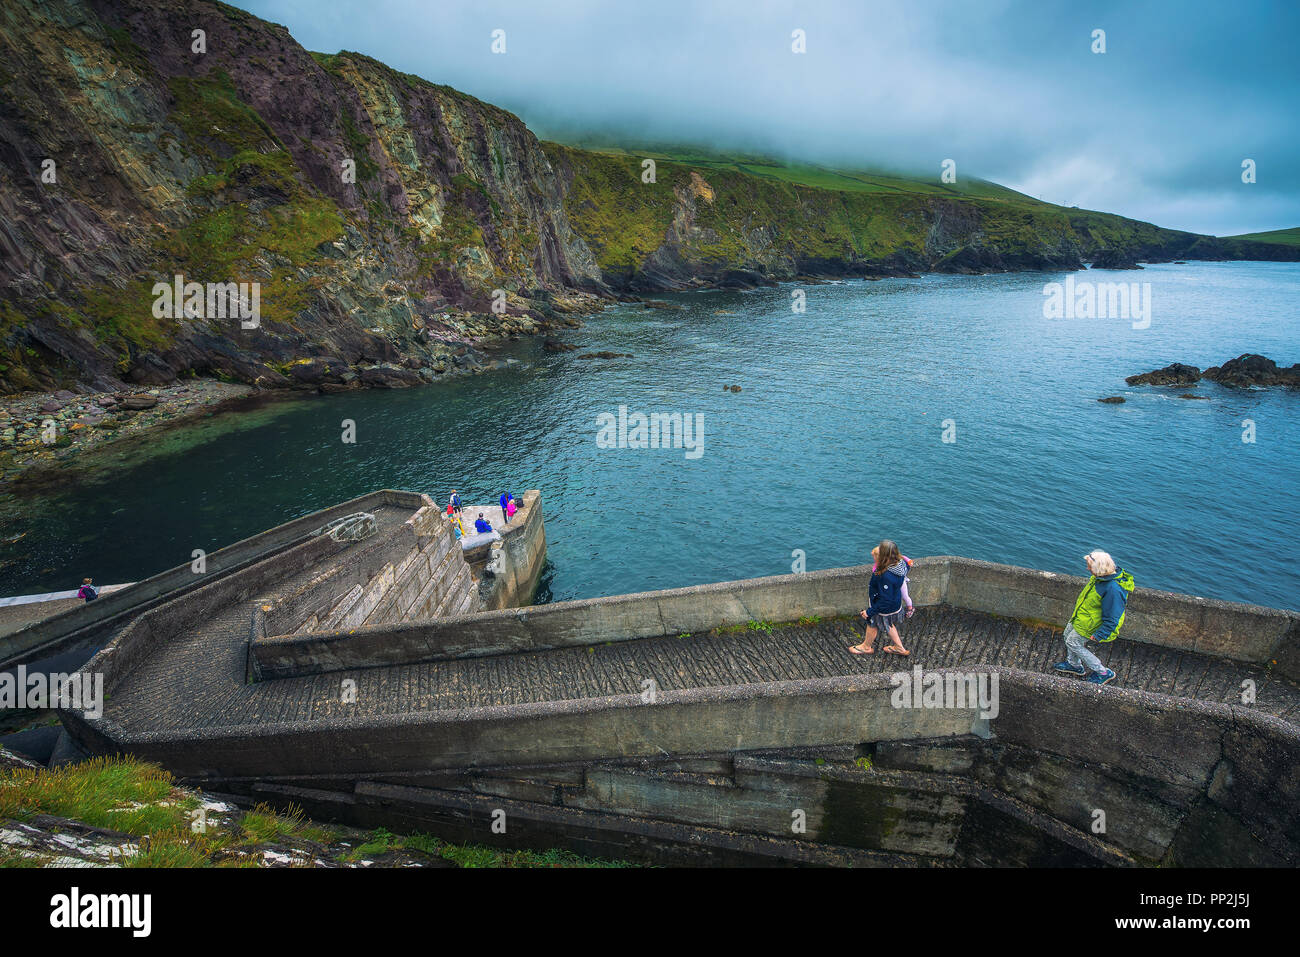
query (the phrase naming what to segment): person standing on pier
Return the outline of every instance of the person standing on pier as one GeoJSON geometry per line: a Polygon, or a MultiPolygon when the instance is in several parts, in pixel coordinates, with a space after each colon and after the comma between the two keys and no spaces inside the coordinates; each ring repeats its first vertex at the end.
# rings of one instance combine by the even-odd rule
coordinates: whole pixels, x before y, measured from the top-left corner
{"type": "Polygon", "coordinates": [[[462,509],[461,499],[456,489],[452,489],[448,505],[454,510],[458,517],[462,509]]]}
{"type": "Polygon", "coordinates": [[[1086,678],[1090,683],[1105,685],[1116,677],[1087,646],[1087,641],[1108,642],[1115,640],[1124,621],[1127,598],[1135,587],[1132,575],[1117,567],[1109,554],[1100,550],[1095,550],[1084,557],[1091,576],[1076,600],[1071,618],[1063,630],[1068,658],[1051,666],[1055,672],[1086,678]]]}
{"type": "Polygon", "coordinates": [[[502,511],[504,524],[508,524],[509,516],[507,509],[511,496],[509,492],[503,492],[499,499],[499,504],[502,511]]]}
{"type": "Polygon", "coordinates": [[[902,644],[898,626],[905,614],[911,614],[910,599],[905,610],[904,590],[907,576],[907,563],[902,557],[896,544],[889,540],[884,540],[871,552],[875,563],[869,585],[870,606],[860,613],[868,622],[863,642],[848,649],[855,654],[874,654],[873,642],[878,634],[887,634],[890,643],[882,650],[888,653],[906,656],[911,654],[902,644]]]}

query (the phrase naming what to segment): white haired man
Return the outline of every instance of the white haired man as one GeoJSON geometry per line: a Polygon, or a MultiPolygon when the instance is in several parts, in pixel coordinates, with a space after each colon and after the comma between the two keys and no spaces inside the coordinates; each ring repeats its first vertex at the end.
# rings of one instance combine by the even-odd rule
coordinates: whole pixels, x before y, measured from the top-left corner
{"type": "Polygon", "coordinates": [[[1072,616],[1064,630],[1067,659],[1052,666],[1054,671],[1086,678],[1090,683],[1105,685],[1116,677],[1087,646],[1087,641],[1109,642],[1115,640],[1125,617],[1127,600],[1134,587],[1134,580],[1131,574],[1117,567],[1109,554],[1099,549],[1084,556],[1090,575],[1089,580],[1077,598],[1072,616]]]}

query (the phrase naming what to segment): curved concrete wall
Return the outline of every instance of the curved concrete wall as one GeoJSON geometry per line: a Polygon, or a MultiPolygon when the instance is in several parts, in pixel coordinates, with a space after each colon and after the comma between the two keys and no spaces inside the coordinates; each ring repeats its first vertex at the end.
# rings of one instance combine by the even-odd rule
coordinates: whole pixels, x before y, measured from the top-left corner
{"type": "MultiPolygon", "coordinates": [[[[741,785],[741,755],[748,752],[863,747],[893,763],[891,773],[960,776],[961,786],[910,778],[862,780],[862,786],[926,795],[930,827],[916,831],[916,854],[995,854],[999,829],[1015,835],[1016,848],[994,862],[1055,863],[1300,864],[1300,736],[1295,725],[1245,707],[1090,685],[1015,669],[976,668],[1000,677],[998,714],[989,721],[970,708],[896,708],[887,674],[662,691],[649,703],[634,695],[392,714],[333,712],[311,720],[150,732],[64,715],[76,739],[98,751],[122,750],[159,762],[184,778],[228,789],[312,785],[358,796],[376,785],[479,770],[567,765],[594,769],[582,801],[629,819],[649,812],[635,803],[654,797],[664,821],[650,830],[665,833],[670,825],[703,826],[689,814],[713,801],[720,826],[754,829],[769,815],[789,817],[788,795],[819,802],[811,839],[901,853],[907,848],[883,821],[864,818],[860,834],[849,824],[870,801],[856,791],[787,782],[774,788],[741,785]],[[593,768],[613,760],[725,755],[734,762],[733,783],[709,793],[691,782],[639,784],[593,768]],[[952,758],[948,744],[979,739],[966,765],[952,758]],[[1108,817],[1104,837],[1090,836],[1096,810],[1108,817]],[[928,741],[929,753],[906,749],[928,741]]],[[[442,621],[357,629],[354,633],[257,639],[251,647],[266,677],[696,632],[743,622],[852,614],[861,606],[869,569],[859,567],[462,616],[442,621]]],[[[1294,668],[1297,614],[1138,589],[1130,601],[1124,638],[1177,649],[1206,650],[1237,660],[1294,668]]],[[[1084,579],[951,558],[921,560],[913,569],[912,597],[920,604],[948,603],[1017,618],[1063,622],[1084,579]]],[[[266,575],[334,544],[316,538],[278,560],[229,576],[139,619],[129,640],[116,643],[93,663],[111,672],[128,667],[176,629],[236,596],[256,594],[266,575]]],[[[897,808],[918,807],[902,793],[897,808]]]]}
{"type": "MultiPolygon", "coordinates": [[[[870,566],[853,567],[487,612],[446,620],[276,638],[255,643],[253,653],[264,675],[271,677],[457,657],[565,647],[703,631],[758,620],[785,622],[808,616],[832,617],[855,614],[865,603],[870,566]]],[[[1273,666],[1281,675],[1300,680],[1300,614],[1138,588],[1129,600],[1123,639],[1273,666]]],[[[912,568],[910,593],[917,604],[947,604],[1011,618],[1064,624],[1086,579],[953,557],[919,559],[912,568]]]]}
{"type": "Polygon", "coordinates": [[[400,526],[379,534],[341,555],[316,577],[264,607],[256,635],[307,634],[322,628],[349,630],[364,624],[389,625],[414,617],[434,619],[444,614],[462,614],[480,609],[479,595],[469,568],[454,539],[449,523],[432,500],[421,494],[422,505],[400,526]]]}
{"type": "MultiPolygon", "coordinates": [[[[195,729],[178,738],[125,733],[100,720],[96,729],[141,758],[158,761],[184,778],[238,791],[259,782],[322,783],[347,790],[364,781],[391,780],[453,770],[600,762],[615,758],[701,755],[886,744],[994,735],[986,746],[1015,749],[1017,761],[987,759],[974,781],[1087,835],[1098,808],[1108,815],[1104,842],[1142,863],[1170,859],[1183,864],[1300,864],[1300,738],[1294,726],[1242,707],[1192,702],[1115,688],[1104,689],[1011,669],[978,669],[999,673],[1000,714],[985,726],[973,709],[895,708],[890,679],[886,675],[664,692],[651,704],[634,695],[415,715],[279,723],[228,729],[195,729]]],[[[610,812],[637,815],[646,809],[610,798],[610,812]]],[[[790,807],[773,802],[772,821],[789,821],[790,807]]],[[[842,820],[824,837],[846,843],[842,820]]],[[[946,790],[931,781],[928,791],[946,790]]]]}
{"type": "Polygon", "coordinates": [[[367,511],[381,504],[418,507],[421,497],[413,493],[390,490],[380,490],[301,517],[207,554],[205,573],[196,576],[190,564],[180,565],[102,597],[26,627],[0,638],[0,667],[9,668],[56,652],[64,646],[90,640],[97,634],[108,634],[135,615],[203,585],[217,577],[248,566],[305,539],[315,530],[352,512],[367,511]]]}

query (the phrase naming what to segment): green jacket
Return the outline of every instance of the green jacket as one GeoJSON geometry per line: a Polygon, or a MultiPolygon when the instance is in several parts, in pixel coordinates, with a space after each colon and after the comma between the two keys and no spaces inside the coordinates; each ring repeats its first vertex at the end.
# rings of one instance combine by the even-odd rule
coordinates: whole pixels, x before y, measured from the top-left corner
{"type": "Polygon", "coordinates": [[[1102,642],[1113,641],[1117,636],[1125,618],[1127,600],[1136,585],[1132,575],[1120,568],[1115,574],[1101,577],[1092,576],[1077,598],[1070,624],[1079,635],[1102,642]]]}

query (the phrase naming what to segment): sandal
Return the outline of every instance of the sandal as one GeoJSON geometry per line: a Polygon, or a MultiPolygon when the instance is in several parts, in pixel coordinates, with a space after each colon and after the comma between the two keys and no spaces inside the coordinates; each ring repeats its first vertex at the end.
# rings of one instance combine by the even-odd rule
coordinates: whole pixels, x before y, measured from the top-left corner
{"type": "Polygon", "coordinates": [[[863,649],[860,644],[858,645],[850,646],[849,651],[853,654],[861,655],[874,653],[874,648],[869,648],[863,649]]]}
{"type": "Polygon", "coordinates": [[[896,648],[892,646],[886,646],[883,650],[885,653],[894,654],[902,656],[910,656],[910,652],[900,648],[896,648]]]}

